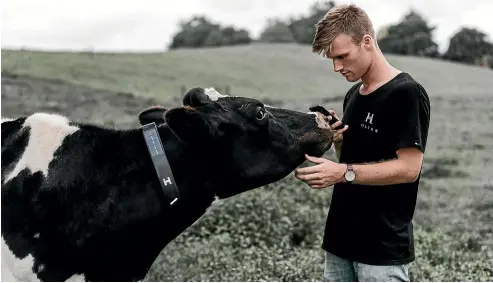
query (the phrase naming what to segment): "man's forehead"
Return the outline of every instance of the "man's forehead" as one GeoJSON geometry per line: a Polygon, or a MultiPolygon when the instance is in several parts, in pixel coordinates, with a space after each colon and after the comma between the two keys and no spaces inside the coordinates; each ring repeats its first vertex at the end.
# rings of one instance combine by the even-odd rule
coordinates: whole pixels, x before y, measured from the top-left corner
{"type": "Polygon", "coordinates": [[[327,48],[325,53],[326,57],[331,58],[333,58],[347,53],[350,51],[352,42],[350,37],[346,35],[342,34],[333,39],[327,48]]]}
{"type": "Polygon", "coordinates": [[[335,47],[331,46],[327,49],[326,56],[328,58],[334,58],[349,53],[350,49],[349,47],[335,47]]]}

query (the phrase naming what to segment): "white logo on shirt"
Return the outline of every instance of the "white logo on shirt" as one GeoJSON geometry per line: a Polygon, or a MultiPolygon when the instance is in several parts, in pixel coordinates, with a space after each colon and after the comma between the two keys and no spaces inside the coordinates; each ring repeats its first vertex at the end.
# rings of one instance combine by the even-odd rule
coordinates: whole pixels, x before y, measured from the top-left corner
{"type": "Polygon", "coordinates": [[[368,112],[366,117],[364,123],[361,123],[361,127],[376,133],[378,133],[378,129],[373,127],[373,123],[374,113],[372,113],[368,112]]]}
{"type": "Polygon", "coordinates": [[[374,115],[373,113],[368,112],[367,116],[365,120],[365,122],[369,123],[368,122],[370,123],[368,124],[372,124],[372,122],[374,115]]]}

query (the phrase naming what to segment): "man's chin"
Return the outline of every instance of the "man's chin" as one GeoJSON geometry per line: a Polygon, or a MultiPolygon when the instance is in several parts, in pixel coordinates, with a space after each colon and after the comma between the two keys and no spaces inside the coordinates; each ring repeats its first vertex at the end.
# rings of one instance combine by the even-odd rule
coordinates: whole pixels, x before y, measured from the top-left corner
{"type": "Polygon", "coordinates": [[[355,76],[347,76],[346,79],[348,82],[355,82],[359,80],[359,78],[355,76]]]}

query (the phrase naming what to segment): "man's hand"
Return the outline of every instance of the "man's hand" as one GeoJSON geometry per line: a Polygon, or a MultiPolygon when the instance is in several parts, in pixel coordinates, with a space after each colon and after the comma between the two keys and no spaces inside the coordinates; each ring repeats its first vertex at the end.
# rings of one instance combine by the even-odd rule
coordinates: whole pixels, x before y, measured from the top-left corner
{"type": "MultiPolygon", "coordinates": [[[[342,128],[338,130],[333,130],[338,127],[343,124],[342,123],[341,119],[337,116],[334,110],[328,110],[338,121],[331,125],[330,126],[330,127],[334,133],[334,137],[333,141],[335,144],[339,144],[342,142],[343,138],[343,137],[342,133],[347,130],[348,126],[349,125],[346,125],[342,128]]],[[[332,116],[327,116],[328,120],[330,121],[332,120],[332,116]]]]}
{"type": "Polygon", "coordinates": [[[346,165],[337,163],[324,158],[319,158],[310,156],[305,154],[307,160],[317,164],[317,165],[307,167],[303,168],[299,168],[295,170],[295,177],[303,181],[312,187],[312,188],[317,189],[328,187],[336,183],[344,181],[344,175],[346,171],[346,165]]]}

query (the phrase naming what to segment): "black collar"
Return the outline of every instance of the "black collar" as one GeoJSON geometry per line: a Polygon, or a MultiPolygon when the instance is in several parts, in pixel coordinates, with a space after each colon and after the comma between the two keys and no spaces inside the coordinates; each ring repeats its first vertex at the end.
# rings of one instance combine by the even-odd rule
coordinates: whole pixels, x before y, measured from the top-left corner
{"type": "Polygon", "coordinates": [[[155,123],[151,122],[142,126],[141,127],[147,147],[148,151],[150,155],[164,194],[164,196],[170,207],[176,204],[179,199],[179,191],[177,186],[170,166],[167,158],[155,123]]]}

